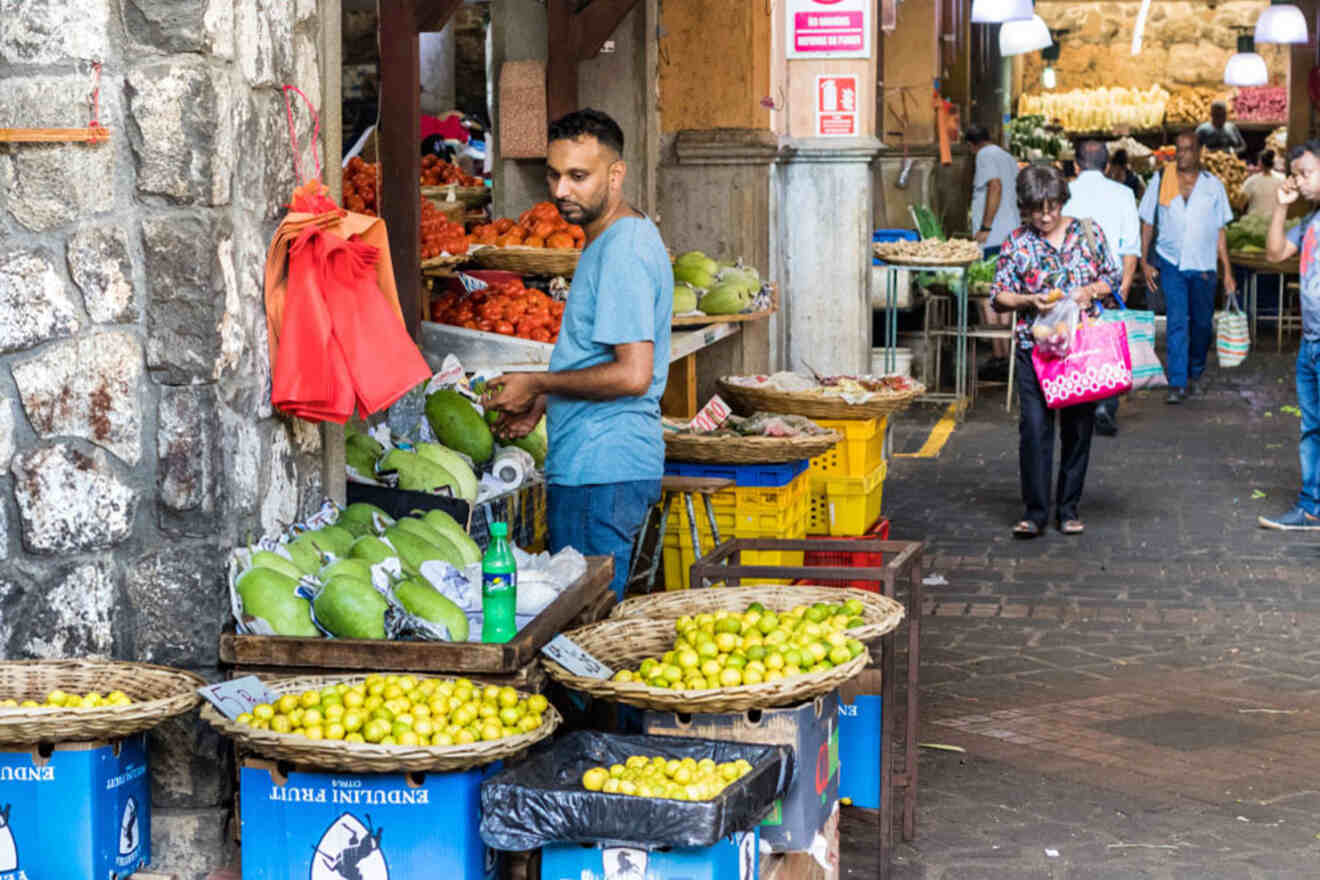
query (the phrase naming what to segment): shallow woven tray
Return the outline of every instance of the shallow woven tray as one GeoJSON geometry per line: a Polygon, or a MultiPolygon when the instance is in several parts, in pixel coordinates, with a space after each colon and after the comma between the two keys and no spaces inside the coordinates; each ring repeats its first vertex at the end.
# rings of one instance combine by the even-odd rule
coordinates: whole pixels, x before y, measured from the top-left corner
{"type": "Polygon", "coordinates": [[[847,636],[863,641],[871,641],[897,628],[904,616],[903,606],[893,599],[861,589],[810,585],[757,585],[753,586],[728,586],[679,590],[628,599],[616,606],[610,615],[611,619],[632,618],[673,621],[685,615],[695,615],[723,610],[740,613],[751,603],[758,602],[778,614],[799,605],[818,603],[839,604],[849,599],[857,599],[864,604],[864,625],[846,631],[847,636]]]}
{"type": "Polygon", "coordinates": [[[837,395],[825,395],[814,392],[787,392],[765,388],[735,384],[722,377],[717,383],[721,395],[726,397],[739,412],[747,414],[762,411],[796,414],[814,418],[837,419],[863,419],[883,417],[906,408],[925,393],[925,386],[919,383],[909,392],[875,393],[866,403],[850,404],[837,395]]]}
{"type": "MultiPolygon", "coordinates": [[[[849,662],[818,673],[809,673],[773,682],[717,689],[677,690],[654,688],[645,684],[578,676],[543,655],[542,661],[550,675],[566,687],[606,700],[663,711],[694,713],[737,712],[799,703],[830,692],[862,672],[869,661],[869,652],[864,651],[849,662]]],[[[603,621],[564,633],[566,637],[615,670],[636,667],[644,658],[660,656],[672,648],[675,636],[673,621],[656,621],[637,618],[623,618],[603,621]]]]}
{"type": "Polygon", "coordinates": [[[522,246],[507,246],[503,247],[486,247],[475,253],[475,261],[484,268],[517,272],[522,274],[572,276],[582,252],[576,249],[535,248],[522,246]]]}
{"type": "MultiPolygon", "coordinates": [[[[208,703],[202,710],[201,717],[244,748],[263,757],[288,760],[307,767],[362,773],[425,771],[457,771],[492,763],[520,752],[550,735],[563,720],[553,705],[547,706],[541,727],[529,733],[500,739],[453,746],[406,746],[351,743],[337,740],[314,740],[298,735],[255,729],[237,723],[225,717],[208,703]]],[[[263,683],[276,696],[343,683],[354,683],[364,680],[366,676],[307,676],[263,683]]]]}
{"type": "Polygon", "coordinates": [[[486,186],[459,186],[455,184],[434,186],[420,186],[421,195],[434,201],[451,201],[450,194],[454,194],[452,200],[468,205],[482,205],[491,198],[491,192],[486,186]]]}
{"type": "Polygon", "coordinates": [[[474,258],[473,254],[470,250],[467,254],[456,255],[444,254],[421,261],[420,266],[423,270],[433,268],[452,267],[471,262],[474,258]]]}
{"type": "Polygon", "coordinates": [[[792,437],[716,436],[670,432],[664,434],[666,458],[679,461],[721,464],[779,463],[813,458],[828,451],[844,438],[840,433],[831,430],[823,434],[792,437]]]}
{"type": "Polygon", "coordinates": [[[204,679],[190,672],[144,663],[74,659],[46,661],[0,661],[0,698],[43,702],[50,691],[57,689],[81,695],[94,691],[103,695],[115,690],[122,691],[135,701],[127,706],[108,706],[86,709],[44,708],[0,708],[0,743],[15,744],[117,739],[151,728],[173,716],[188,712],[201,701],[196,689],[206,686],[204,679]]]}
{"type": "Polygon", "coordinates": [[[884,262],[896,265],[917,266],[939,266],[957,267],[968,266],[982,258],[979,247],[976,255],[971,255],[969,248],[967,256],[959,257],[951,255],[947,257],[928,257],[904,256],[896,253],[894,248],[886,246],[890,243],[877,243],[873,245],[873,253],[884,262]]]}

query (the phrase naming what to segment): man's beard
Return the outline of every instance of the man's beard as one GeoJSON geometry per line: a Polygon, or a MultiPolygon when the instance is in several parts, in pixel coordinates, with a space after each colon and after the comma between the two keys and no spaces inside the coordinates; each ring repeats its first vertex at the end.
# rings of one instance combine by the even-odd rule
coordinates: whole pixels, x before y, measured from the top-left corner
{"type": "Polygon", "coordinates": [[[566,200],[557,200],[555,204],[557,209],[564,220],[572,224],[584,227],[596,221],[604,213],[606,202],[606,197],[603,193],[597,204],[589,206],[566,200]]]}

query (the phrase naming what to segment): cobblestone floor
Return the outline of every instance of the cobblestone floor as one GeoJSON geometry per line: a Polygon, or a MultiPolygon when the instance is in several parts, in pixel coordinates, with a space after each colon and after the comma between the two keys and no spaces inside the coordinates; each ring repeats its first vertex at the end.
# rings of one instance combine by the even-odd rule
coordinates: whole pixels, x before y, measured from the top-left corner
{"type": "MultiPolygon", "coordinates": [[[[1136,393],[1122,406],[1118,438],[1095,438],[1082,512],[1087,534],[1014,541],[1008,531],[1019,516],[1016,416],[1003,413],[1002,392],[985,394],[936,459],[896,457],[891,463],[884,499],[894,538],[925,538],[929,541],[922,657],[922,742],[961,746],[965,753],[922,748],[917,838],[895,851],[894,877],[939,880],[1018,878],[1312,878],[1320,876],[1320,555],[1320,534],[1267,532],[1254,519],[1292,506],[1298,480],[1296,415],[1282,408],[1293,405],[1292,354],[1254,353],[1243,369],[1210,372],[1206,393],[1177,408],[1164,405],[1162,392],[1136,393]]],[[[896,452],[918,450],[939,412],[920,408],[903,415],[895,430],[896,452]]],[[[844,868],[863,865],[864,834],[845,834],[844,868]]]]}

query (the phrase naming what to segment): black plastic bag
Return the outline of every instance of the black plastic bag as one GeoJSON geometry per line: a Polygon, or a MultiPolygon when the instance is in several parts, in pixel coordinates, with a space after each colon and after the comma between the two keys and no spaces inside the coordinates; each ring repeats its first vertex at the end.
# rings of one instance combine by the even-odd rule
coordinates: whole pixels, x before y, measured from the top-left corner
{"type": "Polygon", "coordinates": [[[550,843],[625,843],[642,848],[710,846],[735,832],[750,830],[760,823],[793,782],[794,758],[789,747],[663,736],[611,734],[577,730],[535,750],[528,760],[494,776],[482,784],[480,835],[487,845],[500,850],[531,850],[550,843]],[[587,791],[580,781],[587,768],[625,762],[632,755],[705,758],[721,763],[744,758],[753,770],[728,786],[710,801],[685,801],[587,791]]]}

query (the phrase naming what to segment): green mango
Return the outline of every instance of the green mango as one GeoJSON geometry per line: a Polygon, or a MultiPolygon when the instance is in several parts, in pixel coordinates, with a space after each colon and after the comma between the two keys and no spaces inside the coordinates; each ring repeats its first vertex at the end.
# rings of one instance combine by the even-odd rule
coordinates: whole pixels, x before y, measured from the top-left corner
{"type": "Polygon", "coordinates": [[[331,579],[319,593],[313,604],[317,620],[334,635],[341,638],[385,639],[384,616],[389,604],[381,594],[367,582],[349,576],[340,576],[331,579]]]}
{"type": "Polygon", "coordinates": [[[360,448],[350,444],[345,446],[345,460],[346,466],[351,467],[361,476],[370,479],[376,479],[375,467],[378,457],[360,448]]]}
{"type": "Polygon", "coordinates": [[[366,432],[359,430],[350,423],[346,423],[344,427],[346,445],[355,445],[369,452],[374,456],[378,456],[384,452],[384,447],[366,432]]]}
{"type": "Polygon", "coordinates": [[[470,503],[475,501],[478,491],[478,481],[471,467],[454,451],[440,444],[418,443],[415,448],[418,455],[424,459],[442,467],[458,479],[460,486],[459,496],[470,503]]]}
{"type": "Polygon", "coordinates": [[[673,272],[675,285],[687,285],[700,290],[709,289],[717,280],[717,275],[701,266],[681,266],[675,265],[673,272]]]}
{"type": "Polygon", "coordinates": [[[548,444],[547,421],[543,415],[536,428],[523,437],[510,441],[510,445],[522,449],[531,455],[537,468],[542,468],[548,454],[548,444]]]}
{"type": "Polygon", "coordinates": [[[253,567],[239,577],[236,583],[236,590],[242,601],[244,613],[265,620],[277,634],[287,636],[316,637],[321,634],[311,621],[308,602],[295,594],[296,580],[270,568],[253,567]]]}
{"type": "Polygon", "coordinates": [[[319,546],[309,537],[309,533],[305,533],[289,543],[285,546],[295,565],[305,574],[315,574],[322,565],[322,552],[319,546]]]}
{"type": "Polygon", "coordinates": [[[372,577],[370,564],[363,560],[350,558],[340,558],[322,568],[318,573],[319,580],[326,582],[337,576],[348,576],[371,583],[372,577]]]}
{"type": "Polygon", "coordinates": [[[461,494],[461,486],[458,480],[445,468],[421,457],[417,453],[395,448],[380,461],[381,470],[392,470],[397,472],[399,488],[430,493],[439,488],[449,487],[457,497],[461,494]]]}
{"type": "Polygon", "coordinates": [[[350,505],[343,510],[335,524],[352,533],[355,538],[374,533],[373,524],[373,517],[379,518],[387,527],[395,521],[379,507],[365,502],[357,502],[350,505]]]}
{"type": "Polygon", "coordinates": [[[394,585],[394,595],[401,605],[410,613],[427,621],[444,625],[447,628],[450,640],[457,642],[467,641],[469,633],[469,622],[466,616],[458,606],[423,580],[416,578],[408,578],[394,585]]]}
{"type": "Polygon", "coordinates": [[[402,560],[397,551],[378,536],[368,535],[356,540],[350,550],[349,558],[361,560],[372,566],[391,558],[399,558],[404,570],[410,570],[409,566],[402,560]]]}
{"type": "Polygon", "coordinates": [[[412,516],[419,518],[438,531],[454,530],[465,533],[463,527],[448,513],[442,509],[421,510],[415,509],[410,512],[412,516]]]}
{"type": "Polygon", "coordinates": [[[452,389],[442,389],[427,396],[425,408],[427,419],[440,443],[467,456],[478,465],[488,462],[492,456],[494,441],[490,428],[468,399],[452,389]]]}
{"type": "Polygon", "coordinates": [[[347,555],[355,538],[352,533],[341,527],[330,525],[317,530],[310,531],[304,534],[319,548],[338,557],[343,557],[347,555]]]}
{"type": "Polygon", "coordinates": [[[444,561],[456,567],[462,567],[462,559],[451,544],[445,550],[430,543],[425,539],[396,525],[387,530],[386,535],[395,547],[402,562],[418,573],[423,563],[430,561],[444,561]]]}
{"type": "Polygon", "coordinates": [[[453,541],[421,519],[414,517],[403,517],[397,522],[395,527],[408,532],[426,541],[433,546],[449,554],[452,550],[456,555],[457,549],[454,545],[453,541]]]}
{"type": "Polygon", "coordinates": [[[270,551],[261,550],[252,555],[251,567],[262,567],[272,569],[296,580],[303,576],[303,571],[291,560],[270,551]]]}
{"type": "Polygon", "coordinates": [[[445,512],[438,510],[432,510],[426,512],[422,517],[423,521],[449,540],[454,546],[462,558],[464,565],[469,565],[475,562],[480,562],[482,557],[480,549],[467,533],[445,512]]]}
{"type": "Polygon", "coordinates": [[[694,287],[684,282],[677,282],[674,287],[673,314],[696,311],[699,297],[694,287]]]}
{"type": "Polygon", "coordinates": [[[756,269],[752,267],[734,265],[730,267],[722,269],[718,276],[718,281],[722,283],[727,282],[737,282],[754,291],[758,291],[762,285],[762,281],[756,269]]]}

